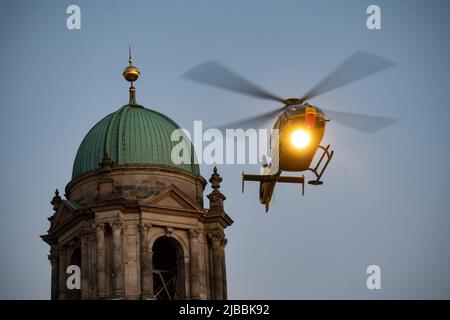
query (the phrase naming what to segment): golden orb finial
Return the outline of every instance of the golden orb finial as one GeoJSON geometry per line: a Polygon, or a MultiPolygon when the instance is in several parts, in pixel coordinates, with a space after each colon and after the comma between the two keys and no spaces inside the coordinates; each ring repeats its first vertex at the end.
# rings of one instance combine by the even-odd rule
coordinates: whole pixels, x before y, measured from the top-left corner
{"type": "Polygon", "coordinates": [[[123,74],[124,78],[129,82],[133,82],[137,80],[140,74],[139,70],[135,67],[131,65],[124,69],[123,74]]]}
{"type": "Polygon", "coordinates": [[[132,82],[136,81],[139,77],[140,73],[138,69],[134,66],[132,65],[131,50],[131,46],[129,46],[129,66],[128,66],[124,69],[123,74],[124,77],[127,81],[132,82]]]}
{"type": "Polygon", "coordinates": [[[138,69],[134,66],[132,65],[131,50],[131,46],[129,46],[129,66],[126,67],[123,72],[123,76],[127,81],[131,83],[130,90],[129,88],[130,96],[130,105],[136,105],[135,92],[136,91],[133,85],[133,82],[137,80],[139,77],[140,73],[138,69]]]}

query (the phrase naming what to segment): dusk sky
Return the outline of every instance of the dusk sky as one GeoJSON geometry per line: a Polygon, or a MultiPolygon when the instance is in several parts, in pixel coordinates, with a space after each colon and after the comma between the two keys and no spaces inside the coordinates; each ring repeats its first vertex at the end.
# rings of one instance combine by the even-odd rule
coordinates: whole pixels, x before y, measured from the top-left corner
{"type": "MultiPolygon", "coordinates": [[[[169,116],[182,127],[191,130],[196,119],[208,126],[234,121],[279,107],[276,103],[251,98],[196,84],[180,78],[183,73],[206,60],[217,60],[267,89],[284,97],[301,96],[355,51],[365,51],[388,58],[396,63],[395,67],[313,99],[309,103],[328,109],[399,118],[400,122],[382,131],[367,135],[329,122],[323,143],[332,145],[335,155],[324,176],[324,186],[307,186],[303,198],[299,185],[277,184],[268,215],[258,200],[258,183],[246,183],[245,193],[241,194],[241,172],[259,173],[259,165],[216,165],[223,178],[221,191],[226,195],[225,209],[235,222],[226,230],[228,293],[230,299],[311,299],[450,298],[450,150],[448,146],[450,113],[450,16],[450,1],[363,1],[238,0],[206,1],[10,1],[0,0],[0,65],[3,75],[0,79],[0,299],[50,299],[50,264],[47,258],[49,247],[38,236],[47,232],[52,209],[50,202],[57,187],[62,193],[71,176],[76,152],[84,136],[93,125],[128,102],[128,84],[121,75],[128,59],[128,44],[132,46],[134,64],[141,70],[141,78],[135,83],[138,103],[169,116]],[[73,3],[81,7],[81,30],[68,30],[66,8],[73,3]],[[366,28],[367,7],[372,4],[381,7],[381,31],[366,28]],[[377,264],[381,269],[381,290],[368,290],[366,267],[377,264]]],[[[208,180],[215,166],[202,164],[200,173],[208,180]]],[[[205,194],[212,189],[208,183],[205,194]]]]}

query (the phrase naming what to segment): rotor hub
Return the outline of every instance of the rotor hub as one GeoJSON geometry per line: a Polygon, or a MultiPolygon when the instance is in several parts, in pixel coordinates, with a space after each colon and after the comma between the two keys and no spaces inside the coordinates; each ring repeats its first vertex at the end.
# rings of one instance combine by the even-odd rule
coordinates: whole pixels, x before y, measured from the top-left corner
{"type": "Polygon", "coordinates": [[[287,106],[298,105],[302,103],[302,100],[298,98],[289,98],[285,100],[284,101],[285,105],[287,106]]]}

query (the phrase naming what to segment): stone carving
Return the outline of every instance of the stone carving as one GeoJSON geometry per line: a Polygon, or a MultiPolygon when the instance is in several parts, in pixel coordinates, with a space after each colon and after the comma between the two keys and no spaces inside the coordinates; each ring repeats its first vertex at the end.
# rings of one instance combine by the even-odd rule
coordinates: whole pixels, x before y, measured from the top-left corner
{"type": "Polygon", "coordinates": [[[82,240],[89,239],[89,238],[91,234],[91,230],[87,228],[83,228],[83,230],[82,228],[79,234],[80,239],[82,240]]]}
{"type": "Polygon", "coordinates": [[[220,188],[220,183],[222,182],[222,178],[218,173],[217,167],[214,167],[213,173],[210,178],[209,181],[213,190],[208,196],[207,194],[207,196],[210,201],[210,210],[219,211],[223,211],[224,207],[223,205],[223,201],[227,198],[221,193],[220,188]]]}
{"type": "Polygon", "coordinates": [[[171,227],[166,227],[166,235],[167,237],[171,237],[173,232],[173,228],[171,227]]]}
{"type": "Polygon", "coordinates": [[[213,241],[222,242],[225,238],[224,232],[219,230],[208,233],[208,237],[213,241]]]}
{"type": "Polygon", "coordinates": [[[139,232],[147,232],[151,229],[152,225],[149,223],[145,223],[141,222],[138,226],[138,227],[139,232]]]}
{"type": "Polygon", "coordinates": [[[110,223],[110,225],[112,229],[113,230],[122,229],[123,225],[122,222],[118,221],[113,221],[115,222],[110,223]]]}
{"type": "Polygon", "coordinates": [[[112,171],[112,167],[114,163],[109,156],[108,152],[105,150],[103,159],[102,160],[99,164],[99,165],[101,168],[101,172],[104,173],[109,173],[112,171]]]}
{"type": "Polygon", "coordinates": [[[220,242],[221,246],[225,247],[227,245],[228,241],[228,239],[224,238],[222,238],[224,239],[220,242]]]}
{"type": "Polygon", "coordinates": [[[51,202],[54,211],[57,211],[60,205],[62,200],[60,196],[59,197],[59,192],[57,188],[55,191],[55,195],[52,199],[51,202]]]}
{"type": "Polygon", "coordinates": [[[200,234],[198,230],[192,229],[190,229],[189,232],[189,237],[191,240],[195,240],[198,239],[200,234]]]}
{"type": "Polygon", "coordinates": [[[104,223],[96,223],[94,229],[95,227],[95,229],[97,233],[100,232],[104,232],[105,228],[105,227],[104,223]]]}

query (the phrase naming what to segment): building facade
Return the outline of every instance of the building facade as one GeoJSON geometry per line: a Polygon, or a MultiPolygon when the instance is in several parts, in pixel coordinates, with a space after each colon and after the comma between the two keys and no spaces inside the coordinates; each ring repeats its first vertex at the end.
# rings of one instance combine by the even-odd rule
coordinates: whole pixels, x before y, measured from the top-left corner
{"type": "Polygon", "coordinates": [[[50,228],[42,238],[50,247],[49,259],[51,264],[51,299],[227,299],[225,248],[227,241],[223,230],[234,221],[225,213],[223,203],[226,198],[220,191],[221,177],[215,167],[209,181],[213,190],[208,194],[209,208],[204,208],[203,197],[207,183],[200,173],[192,145],[186,136],[182,141],[185,145],[183,150],[190,150],[190,163],[174,164],[171,159],[171,153],[176,142],[171,141],[172,132],[180,127],[172,120],[160,113],[137,104],[133,85],[140,73],[133,65],[130,57],[130,64],[123,73],[125,79],[131,82],[129,103],[102,119],[90,130],[81,143],[74,162],[72,180],[66,185],[64,199],[57,190],[51,202],[54,211],[50,219],[50,228]],[[80,270],[80,289],[66,285],[72,273],[68,272],[69,266],[78,266],[80,270]]]}

